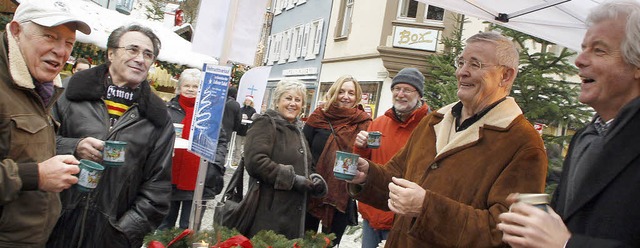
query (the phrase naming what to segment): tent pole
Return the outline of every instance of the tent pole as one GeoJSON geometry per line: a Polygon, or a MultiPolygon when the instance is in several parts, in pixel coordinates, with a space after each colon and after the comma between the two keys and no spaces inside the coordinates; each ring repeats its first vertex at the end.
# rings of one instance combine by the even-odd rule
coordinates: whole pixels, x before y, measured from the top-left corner
{"type": "Polygon", "coordinates": [[[523,15],[533,12],[541,10],[547,8],[552,7],[556,5],[563,4],[563,3],[571,1],[572,0],[558,0],[554,1],[542,4],[525,9],[518,11],[512,13],[507,15],[507,23],[509,18],[514,18],[523,15]]]}
{"type": "Polygon", "coordinates": [[[237,15],[239,3],[240,0],[230,0],[229,10],[226,23],[224,38],[223,47],[222,47],[220,59],[218,65],[227,65],[228,60],[231,46],[232,36],[234,30],[236,17],[237,15]]]}

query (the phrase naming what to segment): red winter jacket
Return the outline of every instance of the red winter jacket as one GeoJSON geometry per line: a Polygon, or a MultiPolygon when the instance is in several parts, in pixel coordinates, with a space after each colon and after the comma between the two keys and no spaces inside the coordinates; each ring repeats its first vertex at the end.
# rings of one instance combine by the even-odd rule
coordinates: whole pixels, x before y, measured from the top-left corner
{"type": "MultiPolygon", "coordinates": [[[[424,104],[416,110],[408,117],[406,122],[402,123],[396,118],[392,109],[387,110],[384,115],[375,119],[368,128],[367,132],[378,131],[382,133],[380,149],[370,149],[369,148],[361,149],[354,147],[354,153],[360,154],[364,158],[368,159],[379,164],[384,164],[388,161],[404,146],[413,130],[418,124],[429,112],[428,104],[424,104]]],[[[389,211],[383,211],[363,203],[358,202],[358,210],[364,219],[367,220],[372,228],[378,230],[389,230],[393,223],[394,213],[389,211]]]]}

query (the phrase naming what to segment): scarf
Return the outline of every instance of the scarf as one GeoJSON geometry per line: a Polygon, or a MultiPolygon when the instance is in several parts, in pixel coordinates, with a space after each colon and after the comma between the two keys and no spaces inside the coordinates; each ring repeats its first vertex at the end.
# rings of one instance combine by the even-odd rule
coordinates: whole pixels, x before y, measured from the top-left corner
{"type": "Polygon", "coordinates": [[[107,106],[107,108],[110,118],[110,126],[113,127],[118,119],[135,103],[138,101],[140,94],[140,87],[133,89],[127,86],[116,86],[112,81],[111,77],[107,74],[106,81],[107,89],[104,96],[104,101],[107,106]]]}
{"type": "MultiPolygon", "coordinates": [[[[195,190],[200,160],[198,156],[184,149],[176,149],[174,154],[172,168],[172,184],[175,184],[178,189],[183,190],[191,191],[195,190]]],[[[191,124],[194,110],[195,100],[197,98],[187,98],[179,95],[178,100],[179,104],[185,112],[185,116],[182,121],[183,126],[182,138],[187,139],[189,138],[191,124]]]]}
{"type": "Polygon", "coordinates": [[[181,107],[185,112],[185,116],[181,123],[185,125],[184,126],[182,134],[182,138],[184,139],[188,139],[189,137],[191,124],[192,124],[193,115],[195,103],[196,98],[188,98],[183,96],[179,96],[178,99],[179,104],[181,107]]]}
{"type": "Polygon", "coordinates": [[[39,83],[34,80],[35,90],[37,93],[41,98],[45,107],[48,106],[49,103],[55,91],[54,86],[52,81],[50,82],[39,83]]]}
{"type": "Polygon", "coordinates": [[[310,198],[308,206],[309,212],[314,216],[322,220],[323,225],[331,227],[335,210],[345,213],[347,204],[349,200],[349,196],[345,189],[347,185],[345,181],[336,179],[333,173],[333,168],[337,150],[352,152],[355,139],[359,131],[366,130],[371,122],[371,118],[363,109],[360,104],[355,108],[341,108],[332,105],[325,112],[319,107],[312,113],[306,123],[311,127],[331,130],[330,122],[333,127],[335,133],[329,136],[326,142],[322,153],[315,166],[316,172],[320,174],[327,181],[329,192],[324,198],[310,198]]]}

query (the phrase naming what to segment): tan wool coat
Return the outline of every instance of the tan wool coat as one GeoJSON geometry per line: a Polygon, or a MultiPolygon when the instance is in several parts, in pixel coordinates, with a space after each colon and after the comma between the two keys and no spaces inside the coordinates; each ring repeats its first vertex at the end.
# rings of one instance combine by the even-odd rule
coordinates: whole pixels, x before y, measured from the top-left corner
{"type": "Polygon", "coordinates": [[[498,215],[508,210],[508,206],[505,200],[509,193],[518,192],[543,192],[547,167],[547,161],[542,139],[525,118],[513,98],[507,98],[465,130],[455,133],[455,119],[451,113],[451,109],[455,104],[448,105],[424,118],[412,134],[407,143],[384,167],[371,162],[366,183],[362,185],[349,184],[349,191],[358,200],[387,211],[388,186],[392,176],[406,179],[422,186],[426,191],[421,213],[418,217],[396,216],[385,247],[498,247],[507,246],[501,242],[502,233],[495,227],[499,223],[498,215]]]}

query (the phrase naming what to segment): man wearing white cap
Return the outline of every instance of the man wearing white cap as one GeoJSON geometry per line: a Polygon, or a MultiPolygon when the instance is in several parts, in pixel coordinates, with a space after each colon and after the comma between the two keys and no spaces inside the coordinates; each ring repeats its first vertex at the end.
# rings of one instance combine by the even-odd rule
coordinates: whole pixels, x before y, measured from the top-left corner
{"type": "Polygon", "coordinates": [[[59,74],[69,57],[76,39],[76,29],[88,35],[91,31],[87,24],[74,16],[69,10],[68,5],[62,1],[41,0],[35,1],[22,0],[16,11],[13,19],[6,27],[6,31],[0,40],[0,218],[0,247],[43,247],[60,214],[61,206],[58,192],[70,187],[78,181],[73,175],[79,172],[78,161],[73,155],[54,156],[56,152],[54,123],[49,113],[53,104],[62,92],[59,74]]]}

